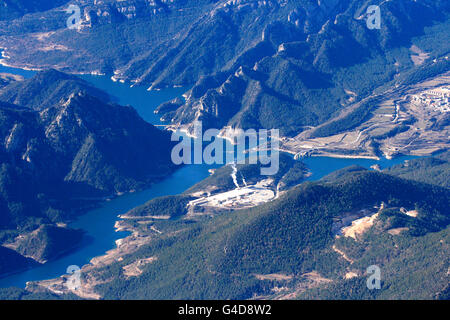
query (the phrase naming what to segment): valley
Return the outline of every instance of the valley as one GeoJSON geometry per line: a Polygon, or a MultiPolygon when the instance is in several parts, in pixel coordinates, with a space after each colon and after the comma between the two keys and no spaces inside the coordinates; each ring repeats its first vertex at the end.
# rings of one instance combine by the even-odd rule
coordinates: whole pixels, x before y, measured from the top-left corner
{"type": "Polygon", "coordinates": [[[177,300],[341,299],[360,300],[449,299],[450,68],[449,53],[450,2],[443,0],[407,0],[362,2],[357,0],[156,0],[76,0],[70,2],[6,0],[0,7],[0,299],[177,300]],[[238,158],[215,164],[176,165],[174,132],[190,138],[195,150],[183,149],[183,158],[198,157],[196,145],[204,147],[207,140],[195,130],[198,122],[204,130],[214,129],[214,142],[227,147],[224,155],[238,158]],[[259,141],[258,152],[278,144],[275,174],[263,176],[261,163],[249,164],[252,153],[234,145],[234,135],[242,130],[267,131],[281,132],[276,141],[259,141]],[[382,271],[381,287],[372,290],[366,282],[373,266],[382,271]],[[376,5],[382,18],[377,28],[369,27],[368,5],[376,5]]]}
{"type": "MultiPolygon", "coordinates": [[[[105,207],[110,213],[102,209],[93,211],[82,218],[87,224],[76,223],[72,226],[96,233],[98,229],[96,220],[109,219],[110,231],[104,228],[104,232],[113,234],[104,240],[115,239],[102,242],[102,247],[81,249],[36,269],[41,275],[43,269],[54,270],[56,264],[62,266],[72,263],[78,259],[83,262],[82,272],[86,275],[81,292],[68,290],[64,283],[69,279],[65,276],[51,280],[45,280],[34,282],[28,282],[32,280],[42,280],[33,275],[33,269],[24,273],[0,280],[0,284],[6,284],[13,285],[27,282],[27,290],[37,294],[48,289],[57,296],[71,294],[88,299],[98,299],[103,297],[95,288],[110,281],[101,276],[103,270],[122,261],[129,261],[128,266],[136,266],[123,269],[125,273],[132,268],[131,273],[136,275],[131,277],[141,277],[140,267],[144,268],[151,257],[151,263],[158,261],[158,256],[144,257],[130,262],[128,256],[132,256],[161,237],[175,237],[186,230],[181,221],[181,227],[168,216],[150,216],[156,212],[140,216],[134,213],[119,216],[120,220],[116,221],[120,209],[115,204],[116,200],[112,200],[105,207]],[[123,232],[132,233],[124,238],[120,236],[123,232]],[[102,252],[108,252],[101,256],[102,252]],[[114,232],[115,227],[118,232],[114,232]]],[[[212,170],[207,166],[201,168],[203,178],[216,174],[229,176],[229,182],[223,186],[213,181],[203,182],[201,187],[191,187],[195,180],[191,180],[181,185],[180,193],[189,188],[192,195],[199,198],[188,203],[186,207],[186,219],[203,221],[203,214],[215,215],[256,206],[273,199],[283,193],[280,189],[283,184],[278,181],[259,181],[257,176],[253,177],[253,172],[258,170],[240,168],[233,179],[231,166],[212,170]],[[199,208],[201,215],[194,214],[199,208]]],[[[311,175],[308,170],[312,170],[312,177],[316,180],[335,170],[349,165],[356,162],[351,157],[336,165],[325,165],[321,162],[316,163],[321,169],[315,169],[314,160],[322,160],[327,158],[307,158],[307,167],[300,169],[301,174],[297,179],[311,179],[311,175]],[[324,166],[329,169],[323,171],[324,166]]],[[[149,195],[156,191],[152,197],[165,195],[157,183],[151,192],[137,193],[136,197],[141,203],[148,200],[149,195]]],[[[198,168],[192,167],[187,168],[178,171],[175,176],[184,177],[196,177],[193,173],[198,168]],[[186,169],[191,173],[183,173],[186,169]]],[[[133,201],[129,203],[127,199],[136,195],[131,194],[116,199],[127,206],[128,210],[139,204],[133,201]]],[[[359,159],[359,162],[368,168],[379,162],[375,159],[359,159]]],[[[181,181],[175,177],[162,184],[169,188],[171,195],[175,192],[172,181],[181,181]]],[[[326,283],[330,280],[314,282],[309,285],[298,285],[302,288],[315,288],[317,283],[326,283]]],[[[281,289],[280,297],[295,297],[296,294],[290,295],[281,289]]],[[[400,163],[404,161],[401,157],[396,157],[394,163],[400,163]]],[[[65,273],[62,269],[58,273],[52,272],[54,276],[65,273]]],[[[332,163],[339,159],[328,158],[328,162],[332,163]]],[[[299,279],[311,279],[307,274],[299,279]]],[[[381,166],[386,167],[388,162],[384,162],[381,166]]],[[[140,112],[147,113],[143,108],[140,112]]],[[[304,291],[294,291],[298,293],[304,291]]]]}

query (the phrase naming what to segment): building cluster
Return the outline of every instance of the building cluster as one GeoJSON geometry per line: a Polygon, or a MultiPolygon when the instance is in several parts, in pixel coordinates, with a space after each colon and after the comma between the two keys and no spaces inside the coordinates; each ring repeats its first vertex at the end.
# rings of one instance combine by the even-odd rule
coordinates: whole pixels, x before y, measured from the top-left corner
{"type": "Polygon", "coordinates": [[[417,95],[413,95],[412,98],[413,102],[421,103],[438,110],[441,112],[450,112],[450,105],[449,101],[450,95],[450,87],[442,87],[440,88],[436,88],[432,90],[425,91],[417,95]]]}

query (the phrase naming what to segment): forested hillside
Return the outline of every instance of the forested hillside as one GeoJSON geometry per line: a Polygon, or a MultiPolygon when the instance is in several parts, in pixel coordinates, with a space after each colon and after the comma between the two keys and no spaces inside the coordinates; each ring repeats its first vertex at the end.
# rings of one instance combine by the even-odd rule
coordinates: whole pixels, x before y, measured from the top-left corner
{"type": "Polygon", "coordinates": [[[68,2],[68,0],[3,0],[0,7],[0,20],[12,20],[21,17],[26,14],[30,13],[46,11],[53,8],[60,6],[68,2]]]}
{"type": "Polygon", "coordinates": [[[272,202],[250,209],[237,211],[202,220],[179,219],[167,221],[153,221],[151,225],[162,233],[157,235],[139,226],[139,232],[150,232],[153,240],[120,262],[96,270],[96,277],[109,281],[95,289],[106,298],[125,299],[248,299],[257,297],[365,299],[382,298],[423,298],[430,299],[442,297],[448,265],[448,234],[450,194],[449,189],[404,179],[360,168],[355,168],[326,178],[322,182],[300,184],[272,202]],[[353,214],[360,217],[373,217],[372,223],[361,233],[357,233],[355,238],[341,234],[339,230],[345,227],[342,221],[353,214]],[[382,290],[368,290],[366,286],[366,267],[376,264],[382,272],[382,290]],[[121,268],[137,260],[153,257],[153,262],[141,268],[142,274],[136,277],[125,277],[121,268]],[[406,211],[417,212],[413,217],[406,211]]]}
{"type": "MultiPolygon", "coordinates": [[[[175,168],[170,159],[171,143],[169,134],[158,129],[141,119],[133,108],[110,103],[107,94],[89,86],[83,80],[54,71],[38,73],[35,78],[7,86],[0,94],[0,98],[13,103],[21,103],[21,106],[0,101],[0,242],[11,242],[20,232],[30,232],[45,224],[63,222],[109,196],[140,189],[172,172],[175,168]]],[[[37,260],[43,261],[71,248],[80,237],[66,229],[52,229],[48,227],[19,245],[18,250],[25,255],[35,255],[37,260]],[[65,237],[67,241],[61,248],[56,243],[65,237]]]]}

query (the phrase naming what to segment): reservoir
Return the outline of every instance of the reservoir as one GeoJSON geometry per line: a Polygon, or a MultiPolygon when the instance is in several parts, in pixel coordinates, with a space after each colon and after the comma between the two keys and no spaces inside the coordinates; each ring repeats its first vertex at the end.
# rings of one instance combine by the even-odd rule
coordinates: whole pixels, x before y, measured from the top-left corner
{"type": "MultiPolygon", "coordinates": [[[[139,192],[127,194],[101,203],[98,208],[91,210],[68,225],[73,228],[83,229],[86,233],[85,239],[81,246],[70,253],[60,257],[43,265],[0,279],[0,287],[19,287],[24,288],[27,282],[55,278],[65,274],[68,266],[75,265],[82,266],[88,263],[93,257],[98,256],[115,247],[115,241],[126,236],[128,234],[115,232],[114,226],[118,216],[156,197],[179,194],[198,182],[209,176],[208,170],[219,167],[216,165],[188,165],[181,168],[163,180],[152,185],[147,189],[139,192]]],[[[119,104],[133,106],[143,119],[153,124],[160,124],[159,116],[154,114],[155,108],[160,104],[182,95],[189,88],[171,88],[158,91],[148,91],[143,87],[131,87],[127,83],[113,82],[109,77],[103,76],[82,75],[82,78],[113,96],[119,104]]],[[[314,157],[303,159],[313,174],[308,180],[317,180],[336,170],[353,165],[358,165],[368,168],[377,163],[383,168],[394,165],[416,157],[403,156],[391,160],[383,159],[379,161],[368,159],[344,159],[321,157],[314,157]]],[[[28,78],[33,76],[35,72],[0,66],[0,72],[18,74],[28,78]]]]}

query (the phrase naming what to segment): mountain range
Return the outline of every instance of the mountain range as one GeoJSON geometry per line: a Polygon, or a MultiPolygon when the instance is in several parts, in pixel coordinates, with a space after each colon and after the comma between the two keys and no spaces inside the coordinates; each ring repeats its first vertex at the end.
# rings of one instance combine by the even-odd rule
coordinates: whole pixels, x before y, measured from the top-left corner
{"type": "Polygon", "coordinates": [[[175,169],[170,158],[171,146],[170,135],[145,122],[132,107],[124,107],[110,102],[107,94],[93,88],[81,79],[52,70],[39,73],[32,79],[13,83],[1,89],[0,100],[7,101],[0,103],[0,232],[2,241],[13,239],[20,232],[31,232],[41,225],[63,222],[108,196],[141,189],[169,174],[175,169]]]}
{"type": "Polygon", "coordinates": [[[422,70],[427,70],[428,74],[420,75],[414,81],[423,80],[434,69],[434,75],[448,70],[448,60],[440,61],[449,51],[447,36],[450,7],[447,1],[412,0],[376,1],[371,4],[380,4],[383,28],[372,30],[366,27],[366,11],[368,4],[353,0],[335,1],[240,0],[154,1],[123,1],[79,2],[83,15],[81,26],[76,31],[65,27],[65,14],[60,8],[26,16],[12,24],[0,24],[0,44],[15,65],[38,68],[55,67],[72,72],[103,73],[111,75],[115,78],[156,89],[171,86],[194,86],[186,95],[186,101],[175,101],[170,109],[160,108],[162,117],[173,122],[174,126],[186,126],[190,131],[193,120],[202,120],[206,128],[277,128],[287,137],[296,136],[311,126],[315,127],[337,117],[344,111],[351,110],[345,123],[340,123],[332,132],[323,130],[315,135],[324,136],[357,126],[370,115],[368,106],[376,101],[364,101],[376,92],[381,94],[388,88],[400,85],[422,70]],[[417,46],[427,57],[426,61],[413,60],[412,46],[417,46]],[[366,112],[361,112],[357,104],[362,101],[366,112]],[[33,23],[38,18],[44,21],[40,26],[33,23]],[[99,38],[108,40],[98,43],[99,38]]]}
{"type": "Polygon", "coordinates": [[[104,199],[141,189],[173,172],[169,131],[160,130],[143,120],[132,106],[119,106],[116,99],[75,75],[80,74],[104,75],[127,86],[142,86],[149,91],[175,87],[187,88],[183,96],[161,104],[155,111],[170,128],[192,132],[194,122],[201,121],[204,129],[218,128],[224,137],[238,129],[281,129],[280,171],[273,177],[260,177],[259,165],[227,165],[210,171],[211,175],[180,194],[156,198],[118,217],[115,230],[131,232],[116,247],[82,267],[84,283],[77,291],[66,287],[67,275],[48,280],[28,282],[26,289],[0,288],[0,299],[441,299],[449,300],[449,222],[450,128],[449,113],[450,63],[449,58],[450,2],[445,0],[150,0],[104,0],[46,1],[4,0],[0,9],[1,64],[41,71],[26,80],[3,73],[0,78],[0,277],[54,259],[79,245],[84,231],[69,228],[66,223],[104,199]],[[347,158],[391,158],[401,155],[423,156],[389,168],[353,166],[334,172],[317,181],[310,181],[311,172],[304,157],[329,155],[347,158]],[[381,268],[381,289],[371,291],[366,284],[370,266],[381,268]],[[380,28],[368,28],[368,5],[379,5],[381,15],[380,28]],[[69,27],[69,4],[80,7],[80,23],[69,27]]]}

